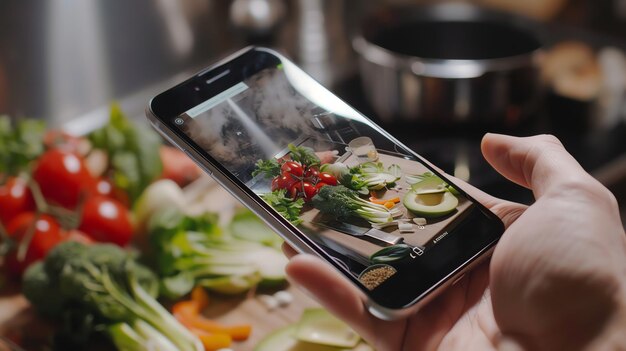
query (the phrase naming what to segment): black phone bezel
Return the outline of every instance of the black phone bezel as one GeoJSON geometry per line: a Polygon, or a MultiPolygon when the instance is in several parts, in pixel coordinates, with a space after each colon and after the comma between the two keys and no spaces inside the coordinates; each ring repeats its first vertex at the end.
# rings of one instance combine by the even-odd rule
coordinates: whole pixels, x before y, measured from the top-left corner
{"type": "Polygon", "coordinates": [[[277,213],[218,162],[203,150],[176,125],[174,120],[185,112],[258,72],[264,69],[283,63],[284,59],[264,49],[252,47],[225,62],[211,66],[176,86],[158,95],[151,100],[149,107],[152,113],[162,124],[186,143],[185,148],[193,150],[237,187],[242,190],[256,203],[268,211],[294,235],[305,243],[357,285],[365,294],[377,304],[388,309],[400,309],[409,307],[433,291],[494,246],[504,231],[504,225],[498,217],[429,165],[424,159],[396,141],[393,137],[366,117],[356,111],[361,116],[378,132],[408,151],[434,173],[446,180],[473,203],[467,215],[452,229],[448,231],[448,235],[418,258],[413,260],[409,268],[399,271],[391,278],[372,291],[367,289],[312,240],[277,213]]]}

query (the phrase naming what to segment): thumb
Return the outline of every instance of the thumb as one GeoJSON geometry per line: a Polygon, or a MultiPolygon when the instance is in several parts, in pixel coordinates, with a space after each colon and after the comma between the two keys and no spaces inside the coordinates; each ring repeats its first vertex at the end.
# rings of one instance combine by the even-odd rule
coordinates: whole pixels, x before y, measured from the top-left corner
{"type": "Polygon", "coordinates": [[[578,163],[565,149],[559,140],[551,135],[541,135],[529,137],[515,137],[497,134],[485,134],[481,146],[483,154],[492,167],[508,179],[522,186],[532,189],[535,197],[539,198],[551,190],[557,190],[569,180],[582,180],[579,178],[591,178],[578,163]]]}

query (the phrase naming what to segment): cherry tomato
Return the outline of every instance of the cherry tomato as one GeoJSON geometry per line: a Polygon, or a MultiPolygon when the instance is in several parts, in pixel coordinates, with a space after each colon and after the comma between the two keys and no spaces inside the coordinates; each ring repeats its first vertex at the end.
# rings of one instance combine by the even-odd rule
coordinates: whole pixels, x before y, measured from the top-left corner
{"type": "Polygon", "coordinates": [[[320,172],[319,175],[319,177],[320,181],[326,183],[326,184],[334,186],[338,184],[337,179],[335,176],[329,173],[324,172],[320,172]]]}
{"type": "Polygon", "coordinates": [[[112,197],[114,188],[112,182],[106,179],[102,178],[98,178],[95,182],[96,186],[95,187],[96,194],[112,197]]]}
{"type": "Polygon", "coordinates": [[[320,181],[321,182],[318,182],[315,186],[319,193],[319,188],[320,190],[323,186],[327,186],[330,185],[324,182],[320,181]]]}
{"type": "Polygon", "coordinates": [[[83,138],[72,135],[60,130],[50,130],[45,133],[43,141],[47,149],[60,149],[71,152],[74,152],[82,155],[87,152],[90,146],[88,141],[83,138]]]}
{"type": "Polygon", "coordinates": [[[296,198],[301,197],[305,199],[305,201],[310,201],[317,193],[317,189],[314,185],[309,182],[303,181],[305,182],[299,182],[293,185],[290,190],[290,194],[292,198],[296,198]]]}
{"type": "Polygon", "coordinates": [[[290,175],[283,175],[278,177],[277,176],[278,180],[276,182],[278,189],[285,189],[290,190],[293,185],[299,181],[298,179],[290,175]]]}
{"type": "Polygon", "coordinates": [[[304,173],[303,167],[298,163],[293,161],[286,161],[281,167],[281,173],[284,175],[289,174],[293,175],[297,177],[302,177],[304,173]]]}
{"type": "Polygon", "coordinates": [[[271,190],[274,191],[280,189],[279,182],[280,184],[280,176],[279,176],[272,178],[271,186],[271,190]]]}
{"type": "Polygon", "coordinates": [[[317,194],[318,190],[314,185],[308,182],[303,182],[304,196],[305,201],[309,201],[317,194]]]}
{"type": "Polygon", "coordinates": [[[301,192],[302,188],[302,182],[297,182],[290,187],[289,190],[288,194],[294,199],[298,198],[301,192]]]}
{"type": "Polygon", "coordinates": [[[166,179],[170,179],[176,182],[179,186],[183,187],[198,178],[202,173],[201,169],[188,157],[181,151],[172,147],[166,146],[161,146],[159,151],[163,166],[163,170],[161,178],[166,179]]]}
{"type": "Polygon", "coordinates": [[[38,160],[33,173],[33,177],[39,185],[45,198],[51,202],[67,208],[75,208],[79,202],[82,194],[88,194],[93,192],[95,187],[95,181],[86,167],[84,160],[79,156],[73,153],[61,150],[53,149],[44,153],[38,160]]]}
{"type": "Polygon", "coordinates": [[[12,177],[2,186],[0,186],[0,222],[6,225],[20,213],[28,211],[34,211],[35,207],[35,203],[26,181],[20,178],[12,177]]]}
{"type": "Polygon", "coordinates": [[[94,243],[94,240],[81,231],[76,229],[75,229],[68,231],[64,237],[64,241],[73,241],[88,245],[94,243]]]}
{"type": "Polygon", "coordinates": [[[303,175],[307,178],[317,179],[319,174],[319,169],[316,167],[308,167],[303,175]]]}
{"type": "Polygon", "coordinates": [[[33,212],[24,212],[13,219],[6,228],[9,236],[17,242],[19,247],[20,244],[24,244],[23,240],[27,240],[26,233],[33,233],[28,245],[26,254],[23,260],[19,260],[17,256],[17,248],[6,256],[6,262],[9,272],[19,277],[29,265],[44,258],[48,251],[59,243],[63,241],[64,233],[55,219],[47,215],[42,215],[38,216],[33,212]]]}
{"type": "Polygon", "coordinates": [[[80,230],[96,241],[114,243],[120,246],[125,246],[130,241],[133,231],[131,220],[127,209],[119,202],[111,198],[104,196],[98,195],[89,198],[84,204],[81,222],[78,228],[80,230]]]}
{"type": "Polygon", "coordinates": [[[105,178],[98,178],[95,182],[95,193],[101,195],[107,196],[114,199],[118,201],[128,208],[130,204],[130,200],[128,194],[124,191],[115,186],[111,181],[105,178]]]}

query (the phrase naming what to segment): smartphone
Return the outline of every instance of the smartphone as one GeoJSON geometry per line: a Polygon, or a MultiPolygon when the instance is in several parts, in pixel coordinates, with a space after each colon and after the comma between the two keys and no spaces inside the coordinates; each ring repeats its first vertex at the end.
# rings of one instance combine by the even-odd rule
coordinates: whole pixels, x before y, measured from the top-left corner
{"type": "MultiPolygon", "coordinates": [[[[149,103],[146,113],[153,127],[170,142],[182,150],[219,183],[255,213],[296,250],[315,255],[326,261],[361,290],[364,302],[371,313],[382,319],[395,319],[414,311],[459,279],[468,269],[489,255],[503,232],[503,224],[495,215],[436,170],[429,163],[321,85],[281,54],[267,48],[249,47],[196,74],[180,84],[154,97],[149,103]]],[[[415,138],[428,138],[427,131],[416,129],[415,138]]]]}

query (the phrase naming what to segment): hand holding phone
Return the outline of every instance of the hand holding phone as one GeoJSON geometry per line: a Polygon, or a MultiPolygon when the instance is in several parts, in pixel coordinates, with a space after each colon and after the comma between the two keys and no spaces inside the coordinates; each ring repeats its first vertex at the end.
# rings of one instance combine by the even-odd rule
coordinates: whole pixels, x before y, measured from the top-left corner
{"type": "MultiPolygon", "coordinates": [[[[330,264],[358,289],[370,313],[382,319],[400,318],[417,310],[489,255],[503,231],[503,224],[493,213],[441,174],[425,160],[334,95],[281,55],[265,48],[248,48],[205,70],[154,98],[147,109],[147,115],[157,130],[172,143],[184,151],[245,205],[253,211],[298,251],[316,255],[330,264]]],[[[415,135],[426,139],[429,134],[423,131],[415,135]]]]}
{"type": "Polygon", "coordinates": [[[293,257],[287,269],[292,281],[302,286],[332,312],[347,322],[378,350],[576,350],[592,345],[591,349],[619,349],[626,346],[623,331],[626,312],[623,287],[626,279],[618,272],[626,267],[625,237],[613,195],[583,170],[553,137],[545,136],[518,138],[487,134],[483,141],[483,152],[488,161],[507,178],[533,190],[538,201],[530,207],[494,198],[468,185],[462,186],[467,192],[497,214],[508,229],[496,248],[490,264],[486,262],[477,267],[422,309],[400,320],[388,322],[373,318],[362,306],[359,291],[322,261],[310,255],[297,255],[290,247],[285,247],[286,254],[293,257]]]}

